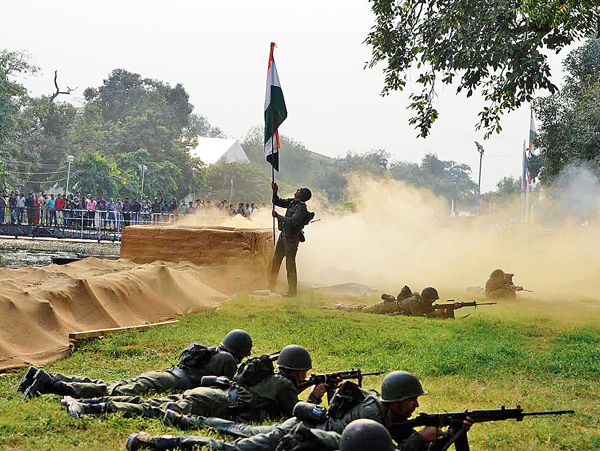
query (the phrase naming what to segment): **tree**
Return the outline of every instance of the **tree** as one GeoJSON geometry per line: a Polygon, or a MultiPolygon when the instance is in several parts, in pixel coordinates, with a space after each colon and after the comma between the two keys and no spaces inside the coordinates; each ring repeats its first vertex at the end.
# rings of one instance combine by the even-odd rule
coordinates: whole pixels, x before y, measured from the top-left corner
{"type": "Polygon", "coordinates": [[[465,164],[460,164],[454,161],[450,161],[440,160],[436,154],[429,153],[424,156],[420,165],[412,163],[400,162],[390,164],[390,173],[393,178],[403,181],[419,188],[429,189],[436,195],[445,197],[450,200],[455,200],[472,202],[477,199],[478,187],[476,183],[471,179],[471,168],[465,164]]]}
{"type": "Polygon", "coordinates": [[[558,51],[578,39],[598,34],[600,10],[597,0],[496,0],[492,1],[470,0],[371,0],[376,23],[364,41],[372,47],[372,58],[368,66],[372,67],[381,61],[386,63],[383,95],[406,88],[406,72],[413,68],[419,70],[416,80],[422,87],[421,93],[410,93],[410,108],[415,112],[409,123],[419,130],[418,136],[426,137],[438,116],[434,103],[438,84],[457,84],[457,93],[465,92],[469,98],[479,87],[487,104],[479,114],[479,121],[476,127],[486,129],[485,138],[492,133],[501,131],[500,119],[502,114],[516,109],[523,104],[531,101],[536,90],[547,89],[553,94],[557,88],[550,82],[550,70],[544,50],[558,51]]]}
{"type": "Polygon", "coordinates": [[[583,46],[572,51],[562,63],[567,73],[562,88],[553,95],[536,99],[533,105],[536,115],[541,122],[536,138],[535,143],[543,160],[543,167],[540,172],[540,178],[543,183],[551,183],[568,164],[587,162],[592,166],[600,169],[600,40],[588,40],[583,46]]]}
{"type": "Polygon", "coordinates": [[[81,190],[83,195],[90,193],[95,197],[102,195],[109,197],[113,197],[120,194],[120,188],[128,182],[122,178],[121,173],[114,162],[111,162],[106,158],[96,153],[94,154],[87,154],[77,157],[72,167],[72,176],[73,186],[81,190]]]}
{"type": "Polygon", "coordinates": [[[3,162],[7,163],[9,172],[14,166],[12,162],[19,157],[18,151],[12,147],[12,142],[19,134],[22,130],[22,125],[20,115],[20,110],[23,102],[27,97],[27,90],[23,85],[13,80],[13,77],[20,76],[34,75],[38,72],[38,68],[30,63],[30,56],[23,51],[13,52],[6,50],[0,50],[0,157],[3,162]]]}

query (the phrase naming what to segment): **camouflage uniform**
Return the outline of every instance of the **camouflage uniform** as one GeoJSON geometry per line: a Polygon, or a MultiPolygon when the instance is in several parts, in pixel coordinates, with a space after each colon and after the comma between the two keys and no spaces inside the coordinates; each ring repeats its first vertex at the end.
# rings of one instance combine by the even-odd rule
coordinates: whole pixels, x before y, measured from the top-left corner
{"type": "Polygon", "coordinates": [[[336,308],[348,311],[359,311],[363,313],[368,313],[394,315],[417,316],[421,317],[426,316],[432,313],[432,309],[430,308],[429,304],[425,302],[419,293],[411,293],[409,288],[405,286],[399,294],[397,298],[393,300],[385,300],[379,303],[369,307],[365,306],[337,306],[336,308]]]}
{"type": "MultiPolygon", "coordinates": [[[[341,419],[330,419],[321,423],[314,423],[302,421],[295,417],[291,418],[283,423],[269,426],[250,426],[240,423],[213,418],[207,418],[202,420],[203,425],[219,432],[243,437],[231,442],[226,442],[199,436],[188,436],[172,437],[171,448],[160,449],[177,449],[189,450],[208,445],[211,449],[225,451],[242,451],[251,450],[264,451],[285,450],[292,449],[293,446],[283,446],[289,442],[293,445],[295,436],[300,432],[303,439],[307,441],[308,434],[313,446],[302,449],[312,449],[335,450],[339,449],[341,434],[344,428],[354,420],[362,418],[371,419],[389,428],[389,418],[386,405],[382,402],[377,392],[360,389],[365,396],[362,401],[343,415],[341,419]],[[307,429],[311,433],[306,434],[307,429]]],[[[428,443],[417,433],[411,429],[395,430],[390,430],[392,436],[399,444],[398,449],[405,451],[418,451],[427,449],[428,443]]]]}
{"type": "Polygon", "coordinates": [[[301,237],[303,227],[308,221],[311,214],[308,212],[305,201],[297,201],[293,198],[283,199],[274,194],[273,197],[273,203],[277,206],[287,209],[284,218],[278,218],[278,227],[281,232],[278,239],[275,249],[271,267],[270,286],[272,290],[274,288],[283,258],[285,257],[286,261],[286,268],[289,291],[290,294],[296,294],[297,290],[296,254],[301,237]]]}
{"type": "MultiPolygon", "coordinates": [[[[370,419],[386,425],[387,409],[376,391],[359,389],[364,396],[363,400],[353,407],[339,419],[328,418],[325,422],[317,423],[305,421],[293,417],[280,424],[261,426],[250,426],[246,424],[215,418],[202,418],[202,426],[223,433],[243,438],[233,443],[244,446],[235,449],[245,449],[274,450],[283,436],[302,424],[307,427],[323,431],[331,431],[341,434],[344,428],[354,420],[363,418],[370,419]]],[[[185,439],[192,440],[191,436],[185,439]]]]}
{"type": "Polygon", "coordinates": [[[513,278],[514,274],[506,274],[502,272],[497,274],[493,274],[497,271],[494,271],[486,283],[485,290],[487,300],[488,299],[516,299],[516,288],[513,283],[513,278]]]}
{"type": "Polygon", "coordinates": [[[128,416],[140,416],[152,418],[163,417],[166,410],[171,410],[181,414],[188,415],[213,416],[223,418],[247,417],[252,420],[264,420],[267,416],[274,418],[291,416],[294,407],[298,400],[296,384],[282,372],[277,372],[268,376],[260,382],[250,387],[243,386],[233,383],[231,388],[225,389],[209,387],[199,387],[186,391],[182,394],[144,400],[139,397],[111,397],[97,398],[93,400],[82,400],[83,403],[106,403],[106,413],[122,411],[128,416]]]}
{"type": "Polygon", "coordinates": [[[171,390],[182,391],[199,386],[203,376],[210,375],[232,378],[237,369],[238,361],[233,355],[222,348],[217,348],[218,352],[212,356],[206,365],[201,368],[191,368],[181,363],[164,371],[153,371],[144,373],[131,379],[109,382],[59,374],[54,375],[55,379],[65,382],[69,389],[69,396],[76,398],[91,398],[111,396],[142,396],[151,392],[164,393],[171,390]]]}

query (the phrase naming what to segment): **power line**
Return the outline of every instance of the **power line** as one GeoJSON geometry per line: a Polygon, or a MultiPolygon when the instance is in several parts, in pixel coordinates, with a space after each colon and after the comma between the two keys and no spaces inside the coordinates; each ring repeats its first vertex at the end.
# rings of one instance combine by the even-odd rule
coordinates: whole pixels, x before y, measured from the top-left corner
{"type": "Polygon", "coordinates": [[[57,174],[61,172],[67,172],[67,168],[62,170],[58,170],[53,172],[27,172],[7,171],[3,171],[7,174],[14,174],[33,175],[42,175],[57,174]]]}
{"type": "MultiPolygon", "coordinates": [[[[6,159],[5,163],[10,164],[22,164],[40,166],[47,166],[56,167],[56,163],[43,163],[28,161],[7,160],[6,159]]],[[[58,163],[58,168],[62,167],[63,163],[58,163]]]]}
{"type": "MultiPolygon", "coordinates": [[[[24,183],[36,183],[43,184],[56,183],[62,181],[67,180],[67,177],[63,177],[65,178],[62,178],[54,180],[44,180],[40,181],[34,180],[26,180],[20,182],[24,183]]],[[[77,173],[75,174],[71,174],[71,178],[72,177],[75,175],[79,175],[81,173],[77,173]]]]}

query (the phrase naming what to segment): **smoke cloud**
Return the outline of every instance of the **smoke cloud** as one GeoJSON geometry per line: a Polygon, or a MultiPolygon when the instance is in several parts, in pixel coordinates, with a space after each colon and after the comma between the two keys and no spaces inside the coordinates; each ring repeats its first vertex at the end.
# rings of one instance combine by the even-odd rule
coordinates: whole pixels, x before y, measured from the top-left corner
{"type": "MultiPolygon", "coordinates": [[[[320,221],[305,227],[306,242],[300,244],[297,260],[300,283],[303,287],[351,282],[364,283],[379,291],[396,294],[405,283],[416,291],[428,286],[435,286],[443,299],[462,296],[467,287],[484,286],[489,275],[496,267],[515,274],[514,283],[535,291],[534,295],[520,292],[519,297],[534,299],[579,299],[583,297],[596,299],[600,277],[600,242],[597,238],[600,227],[597,220],[599,183],[597,177],[587,169],[580,167],[567,170],[550,192],[554,200],[543,200],[539,206],[540,210],[547,209],[554,222],[530,227],[514,219],[518,200],[507,203],[507,211],[498,209],[493,217],[487,217],[487,209],[477,218],[451,218],[448,203],[445,199],[435,197],[431,192],[417,189],[395,180],[374,180],[357,176],[350,177],[348,198],[355,200],[356,209],[351,212],[337,212],[316,196],[307,204],[320,221]],[[588,227],[581,226],[583,216],[589,220],[588,227]]],[[[272,219],[268,208],[254,215],[251,221],[239,216],[233,218],[203,217],[193,219],[195,225],[223,225],[247,228],[272,228],[272,219]]]]}

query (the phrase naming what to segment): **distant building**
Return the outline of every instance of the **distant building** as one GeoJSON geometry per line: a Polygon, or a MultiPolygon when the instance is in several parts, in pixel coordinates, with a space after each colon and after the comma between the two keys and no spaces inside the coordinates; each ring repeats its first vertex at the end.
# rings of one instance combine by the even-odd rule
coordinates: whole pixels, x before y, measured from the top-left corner
{"type": "Polygon", "coordinates": [[[242,147],[237,139],[229,139],[213,138],[199,137],[197,147],[190,151],[191,156],[200,158],[202,162],[208,165],[220,162],[229,163],[251,163],[242,147]]]}

